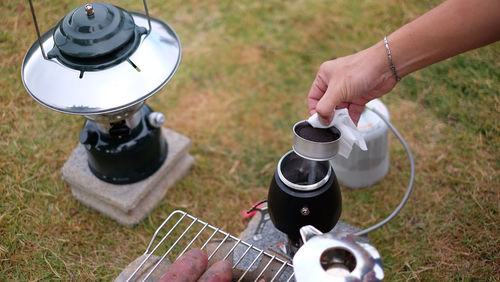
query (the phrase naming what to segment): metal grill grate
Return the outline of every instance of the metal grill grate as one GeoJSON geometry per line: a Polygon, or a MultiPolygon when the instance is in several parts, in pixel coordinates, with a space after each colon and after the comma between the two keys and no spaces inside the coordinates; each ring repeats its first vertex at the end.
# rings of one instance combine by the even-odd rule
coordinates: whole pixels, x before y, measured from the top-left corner
{"type": "Polygon", "coordinates": [[[272,250],[266,251],[262,250],[187,213],[177,210],[170,214],[166,220],[156,230],[144,254],[128,267],[135,264],[134,271],[121,281],[153,281],[165,272],[165,268],[161,265],[174,261],[187,251],[193,248],[200,248],[208,254],[209,265],[223,259],[233,263],[233,280],[238,281],[253,281],[257,282],[263,279],[267,282],[274,281],[295,281],[294,277],[293,268],[288,258],[279,253],[272,250]]]}

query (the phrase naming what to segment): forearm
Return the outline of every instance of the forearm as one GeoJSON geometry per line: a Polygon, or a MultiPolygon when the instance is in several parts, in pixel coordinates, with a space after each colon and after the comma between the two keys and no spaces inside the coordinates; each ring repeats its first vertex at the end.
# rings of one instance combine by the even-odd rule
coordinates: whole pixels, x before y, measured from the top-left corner
{"type": "MultiPolygon", "coordinates": [[[[394,32],[388,36],[388,42],[392,57],[392,61],[400,78],[414,71],[471,49],[477,48],[496,41],[500,39],[500,0],[447,0],[442,4],[394,32]]],[[[370,47],[352,55],[325,62],[321,65],[308,95],[309,113],[319,113],[320,120],[324,125],[329,124],[333,117],[334,109],[347,108],[353,121],[357,123],[366,103],[391,91],[396,84],[396,76],[391,68],[386,46],[382,40],[370,47]]]]}
{"type": "Polygon", "coordinates": [[[500,40],[500,0],[448,0],[420,17],[389,35],[388,39],[393,61],[399,76],[402,77],[414,71],[469,50],[500,40]]]}

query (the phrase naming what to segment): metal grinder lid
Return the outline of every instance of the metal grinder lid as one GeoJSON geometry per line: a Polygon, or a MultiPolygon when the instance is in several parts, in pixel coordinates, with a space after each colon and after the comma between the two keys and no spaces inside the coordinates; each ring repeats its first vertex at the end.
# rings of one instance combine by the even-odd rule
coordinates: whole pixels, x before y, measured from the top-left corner
{"type": "MultiPolygon", "coordinates": [[[[108,28],[112,30],[107,35],[112,35],[110,39],[104,41],[107,47],[103,49],[99,48],[100,42],[95,42],[87,47],[82,47],[82,52],[78,53],[77,45],[83,43],[76,39],[66,45],[55,34],[66,32],[66,28],[55,27],[60,31],[52,29],[41,36],[41,41],[45,50],[49,50],[55,46],[67,56],[76,58],[86,63],[94,58],[100,58],[121,49],[129,43],[132,38],[137,37],[138,47],[133,49],[123,60],[101,68],[90,70],[82,69],[74,66],[70,66],[59,57],[44,59],[38,42],[34,43],[28,51],[23,61],[21,73],[24,86],[32,97],[46,107],[61,112],[72,114],[87,115],[104,114],[128,109],[141,103],[161,89],[171,78],[177,69],[181,59],[181,46],[179,38],[173,29],[167,23],[151,18],[151,30],[149,34],[141,36],[141,31],[148,27],[148,20],[144,14],[130,13],[135,26],[132,37],[129,30],[117,30],[113,20],[109,21],[109,27],[105,27],[96,33],[95,37],[108,28]]],[[[120,8],[111,8],[107,5],[103,5],[103,9],[93,10],[96,18],[100,10],[108,16],[114,11],[123,12],[120,8]]],[[[124,14],[116,16],[119,21],[131,23],[124,14]]],[[[73,34],[80,37],[83,33],[71,29],[73,34]]],[[[85,25],[86,19],[79,19],[86,29],[90,25],[85,25]]],[[[70,14],[79,12],[83,6],[76,9],[70,14]]]]}

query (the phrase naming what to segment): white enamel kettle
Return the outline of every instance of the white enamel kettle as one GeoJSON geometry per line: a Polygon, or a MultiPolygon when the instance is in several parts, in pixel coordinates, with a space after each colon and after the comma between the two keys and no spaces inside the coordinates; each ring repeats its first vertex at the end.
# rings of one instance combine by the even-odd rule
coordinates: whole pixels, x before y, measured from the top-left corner
{"type": "Polygon", "coordinates": [[[353,237],[347,234],[334,234],[326,233],[324,234],[309,224],[308,226],[301,227],[300,232],[304,244],[298,251],[293,258],[293,262],[295,277],[298,282],[325,282],[340,281],[345,282],[364,281],[380,281],[384,278],[384,274],[379,253],[374,247],[369,244],[355,241],[353,237]]]}

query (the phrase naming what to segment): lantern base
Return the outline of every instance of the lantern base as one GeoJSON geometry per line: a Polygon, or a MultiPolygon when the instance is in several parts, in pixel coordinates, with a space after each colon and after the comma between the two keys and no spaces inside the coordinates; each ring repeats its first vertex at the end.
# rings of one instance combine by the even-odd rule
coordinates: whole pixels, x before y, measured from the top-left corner
{"type": "Polygon", "coordinates": [[[71,185],[72,194],[81,203],[98,211],[125,226],[132,227],[139,223],[163,198],[170,187],[187,174],[194,162],[194,158],[187,152],[192,142],[189,138],[167,128],[162,128],[162,133],[169,145],[169,153],[164,163],[155,173],[143,180],[135,183],[118,185],[105,182],[96,177],[90,170],[87,163],[87,153],[83,145],[79,143],[61,170],[62,178],[71,185]]]}

